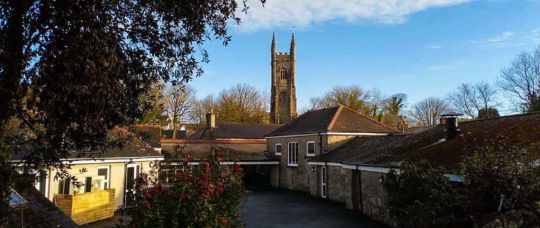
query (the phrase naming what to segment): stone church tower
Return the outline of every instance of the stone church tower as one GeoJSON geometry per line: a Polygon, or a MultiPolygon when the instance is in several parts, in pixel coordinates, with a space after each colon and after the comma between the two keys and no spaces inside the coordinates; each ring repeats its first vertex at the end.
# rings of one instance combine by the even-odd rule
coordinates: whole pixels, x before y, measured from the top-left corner
{"type": "Polygon", "coordinates": [[[271,90],[271,108],[270,119],[272,123],[279,124],[283,124],[297,117],[296,84],[296,59],[295,55],[296,49],[294,36],[293,32],[290,47],[290,52],[288,53],[276,52],[276,44],[275,33],[273,36],[271,50],[271,75],[272,79],[271,81],[272,85],[271,90]]]}

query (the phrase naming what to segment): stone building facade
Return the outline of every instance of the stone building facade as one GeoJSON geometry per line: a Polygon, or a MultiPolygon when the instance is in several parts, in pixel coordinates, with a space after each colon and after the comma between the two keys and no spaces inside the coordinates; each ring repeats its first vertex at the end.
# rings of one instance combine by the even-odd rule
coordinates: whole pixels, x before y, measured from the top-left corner
{"type": "MultiPolygon", "coordinates": [[[[353,138],[361,136],[374,135],[383,136],[397,131],[349,109],[343,106],[336,107],[312,111],[306,113],[293,120],[287,124],[279,128],[266,136],[267,142],[267,151],[276,156],[280,162],[279,166],[273,166],[271,173],[271,182],[273,186],[293,190],[308,192],[315,195],[321,194],[315,186],[321,186],[323,182],[318,174],[322,170],[318,170],[313,167],[308,165],[310,159],[320,155],[330,153],[353,138]]],[[[330,186],[329,182],[327,191],[336,192],[330,196],[338,201],[343,201],[348,197],[341,195],[336,195],[346,191],[339,190],[343,188],[347,188],[347,184],[337,183],[330,186]]],[[[346,175],[347,172],[334,169],[329,169],[325,171],[330,175],[346,175]]]]}
{"type": "MultiPolygon", "coordinates": [[[[498,137],[511,138],[509,146],[518,146],[532,156],[540,155],[540,134],[530,134],[530,132],[540,132],[540,113],[531,113],[488,119],[469,121],[459,124],[459,130],[456,120],[454,128],[450,126],[435,126],[422,131],[409,134],[391,134],[386,136],[370,137],[356,137],[328,153],[323,153],[312,158],[307,162],[310,169],[315,171],[310,178],[317,181],[312,182],[310,187],[311,195],[343,203],[348,209],[352,209],[381,222],[392,224],[389,214],[388,201],[388,196],[383,186],[388,173],[393,169],[399,172],[399,164],[410,161],[426,160],[435,166],[441,166],[450,171],[455,171],[459,169],[463,158],[475,153],[470,145],[481,147],[487,147],[493,139],[498,137]]],[[[461,182],[461,177],[450,174],[446,174],[450,181],[461,182]]]]}

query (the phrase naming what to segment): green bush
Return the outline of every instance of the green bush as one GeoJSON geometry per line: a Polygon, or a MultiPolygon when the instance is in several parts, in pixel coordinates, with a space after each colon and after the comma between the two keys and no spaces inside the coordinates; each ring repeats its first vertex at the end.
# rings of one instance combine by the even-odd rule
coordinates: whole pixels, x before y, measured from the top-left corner
{"type": "Polygon", "coordinates": [[[465,213],[469,215],[496,213],[503,215],[508,212],[513,212],[517,211],[523,214],[528,214],[523,220],[523,224],[540,224],[540,214],[537,202],[540,202],[540,168],[534,165],[534,156],[526,154],[524,150],[517,149],[512,147],[505,146],[503,142],[498,145],[491,146],[478,149],[472,156],[465,159],[462,174],[464,178],[465,196],[467,204],[465,205],[465,213]]]}
{"type": "Polygon", "coordinates": [[[388,194],[390,215],[396,225],[400,227],[432,227],[465,226],[481,226],[494,223],[496,219],[507,225],[511,223],[521,227],[529,227],[540,224],[540,167],[534,163],[538,156],[534,154],[528,154],[523,150],[505,145],[505,139],[497,139],[490,146],[479,148],[469,157],[464,159],[463,168],[460,174],[463,178],[463,184],[452,185],[444,174],[448,172],[441,168],[431,167],[426,161],[409,163],[402,166],[400,175],[395,170],[389,173],[384,184],[385,189],[388,194]]]}
{"type": "Polygon", "coordinates": [[[398,175],[395,171],[391,171],[387,176],[384,186],[388,194],[390,214],[391,217],[398,227],[442,227],[454,220],[459,204],[459,195],[451,185],[450,181],[445,177],[443,169],[431,167],[426,161],[407,164],[401,167],[401,173],[398,175]]]}

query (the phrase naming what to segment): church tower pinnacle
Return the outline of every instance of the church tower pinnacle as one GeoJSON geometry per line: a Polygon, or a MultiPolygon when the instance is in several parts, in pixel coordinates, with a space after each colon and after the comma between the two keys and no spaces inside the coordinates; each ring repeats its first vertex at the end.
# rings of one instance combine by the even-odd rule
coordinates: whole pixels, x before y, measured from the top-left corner
{"type": "Polygon", "coordinates": [[[293,32],[291,40],[289,53],[283,52],[277,52],[277,48],[275,34],[273,34],[271,50],[271,77],[272,81],[271,96],[271,108],[270,119],[272,123],[279,124],[283,124],[297,117],[296,92],[296,48],[294,34],[293,32]]]}

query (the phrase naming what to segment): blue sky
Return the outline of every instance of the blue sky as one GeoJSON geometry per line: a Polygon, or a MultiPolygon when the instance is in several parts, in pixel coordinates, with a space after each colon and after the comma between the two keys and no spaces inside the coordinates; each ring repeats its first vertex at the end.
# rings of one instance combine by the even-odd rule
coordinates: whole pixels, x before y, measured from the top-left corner
{"type": "MultiPolygon", "coordinates": [[[[502,67],[507,66],[516,55],[523,51],[530,51],[540,43],[540,1],[536,0],[382,0],[378,1],[316,0],[269,0],[263,9],[258,3],[251,2],[249,15],[242,15],[244,22],[241,26],[231,24],[232,43],[225,47],[219,42],[208,42],[204,46],[210,54],[211,62],[204,65],[205,74],[189,83],[197,90],[198,98],[213,94],[238,83],[246,83],[266,92],[270,92],[270,45],[272,32],[276,32],[278,51],[288,51],[291,32],[295,31],[297,47],[297,97],[299,110],[307,106],[311,97],[319,96],[335,86],[358,85],[369,89],[376,88],[387,94],[404,93],[408,95],[408,103],[412,104],[428,96],[445,96],[461,83],[473,83],[483,80],[495,83],[502,67]]],[[[511,107],[500,107],[505,110],[511,107]]]]}

